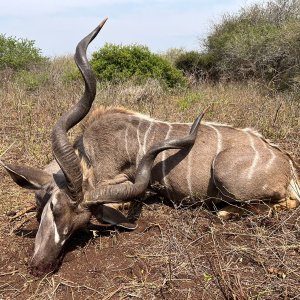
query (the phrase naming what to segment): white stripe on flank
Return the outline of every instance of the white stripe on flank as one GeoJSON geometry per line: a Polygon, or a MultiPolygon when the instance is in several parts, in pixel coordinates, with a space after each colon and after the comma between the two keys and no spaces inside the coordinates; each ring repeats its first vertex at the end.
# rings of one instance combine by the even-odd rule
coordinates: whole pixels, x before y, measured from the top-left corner
{"type": "Polygon", "coordinates": [[[146,151],[146,145],[147,139],[153,125],[153,121],[151,121],[149,126],[144,136],[143,145],[143,152],[145,155],[146,151]]]}
{"type": "Polygon", "coordinates": [[[275,155],[273,147],[268,143],[264,140],[260,138],[260,140],[264,147],[269,152],[271,157],[270,158],[266,163],[266,169],[268,170],[270,168],[274,161],[276,157],[276,155],[275,155]]]}
{"type": "Polygon", "coordinates": [[[125,133],[125,146],[126,152],[128,156],[129,162],[131,162],[131,159],[128,148],[128,132],[129,124],[126,128],[125,133]]]}
{"type": "Polygon", "coordinates": [[[140,137],[140,133],[139,131],[141,123],[141,119],[139,122],[139,124],[137,128],[137,132],[138,148],[139,146],[136,158],[136,168],[138,165],[140,156],[142,155],[141,150],[142,145],[141,144],[140,137]]]}
{"type": "Polygon", "coordinates": [[[273,149],[272,149],[268,147],[268,149],[271,155],[271,157],[268,161],[266,167],[266,169],[269,169],[273,163],[276,157],[276,155],[274,153],[273,149]]]}
{"type": "Polygon", "coordinates": [[[223,145],[222,136],[221,132],[216,128],[214,124],[210,124],[206,123],[205,125],[206,125],[211,128],[216,132],[217,136],[217,147],[216,154],[220,153],[222,149],[223,145]]]}
{"type": "Polygon", "coordinates": [[[254,152],[254,156],[253,161],[248,173],[248,179],[250,179],[252,178],[260,157],[259,152],[256,150],[254,141],[252,136],[251,133],[247,132],[245,132],[248,136],[250,140],[250,145],[254,152]]]}
{"type": "MultiPolygon", "coordinates": [[[[166,151],[163,151],[162,158],[162,170],[163,178],[162,180],[165,186],[168,187],[168,182],[166,174],[166,161],[165,163],[166,157],[166,151]]],[[[165,137],[165,140],[169,138],[172,128],[172,126],[173,125],[169,124],[168,125],[169,128],[167,133],[165,137]]]]}

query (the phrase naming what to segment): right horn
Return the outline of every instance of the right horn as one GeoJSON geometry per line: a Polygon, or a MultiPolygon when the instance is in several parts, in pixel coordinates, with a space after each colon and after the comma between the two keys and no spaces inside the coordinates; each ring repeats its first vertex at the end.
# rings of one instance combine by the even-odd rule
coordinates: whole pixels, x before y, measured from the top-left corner
{"type": "Polygon", "coordinates": [[[132,199],[142,195],[147,188],[150,180],[152,166],[157,155],[161,152],[168,149],[185,149],[193,146],[195,142],[197,136],[197,132],[202,119],[204,115],[203,111],[194,122],[191,127],[190,132],[188,136],[182,138],[172,139],[168,139],[158,143],[148,150],[140,162],[137,170],[134,184],[126,185],[128,184],[122,184],[109,186],[96,189],[92,191],[87,194],[87,200],[86,204],[99,203],[125,202],[132,199]]]}
{"type": "Polygon", "coordinates": [[[79,102],[76,104],[58,120],[52,132],[52,148],[55,159],[61,168],[67,180],[67,192],[72,201],[79,202],[83,200],[83,196],[82,187],[83,177],[80,165],[80,162],[67,136],[67,131],[81,121],[88,113],[95,98],[96,92],[96,79],[88,61],[86,54],[87,47],[96,36],[104,25],[107,19],[106,18],[88,35],[78,43],[75,55],[75,61],[83,77],[85,84],[85,91],[79,102]]]}

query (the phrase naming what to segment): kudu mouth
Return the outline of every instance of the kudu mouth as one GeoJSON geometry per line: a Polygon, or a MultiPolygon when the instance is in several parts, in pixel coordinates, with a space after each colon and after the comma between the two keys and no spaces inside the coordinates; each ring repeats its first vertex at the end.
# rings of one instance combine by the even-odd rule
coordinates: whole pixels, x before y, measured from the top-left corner
{"type": "Polygon", "coordinates": [[[46,261],[39,262],[31,261],[29,268],[29,273],[34,276],[37,277],[47,274],[55,273],[59,268],[65,255],[63,251],[62,251],[56,259],[50,262],[46,263],[44,262],[46,261]]]}

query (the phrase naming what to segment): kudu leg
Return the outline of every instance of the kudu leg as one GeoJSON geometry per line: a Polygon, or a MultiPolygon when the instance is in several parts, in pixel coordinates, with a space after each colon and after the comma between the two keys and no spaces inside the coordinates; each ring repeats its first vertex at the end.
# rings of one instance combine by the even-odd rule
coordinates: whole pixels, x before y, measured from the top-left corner
{"type": "Polygon", "coordinates": [[[294,209],[300,205],[299,201],[295,199],[285,198],[279,201],[273,202],[265,202],[261,201],[260,203],[247,204],[241,205],[241,203],[237,203],[232,205],[227,206],[217,212],[218,217],[224,220],[228,220],[234,218],[239,218],[246,215],[253,214],[257,215],[258,214],[269,214],[273,211],[277,212],[285,210],[294,209]]]}
{"type": "MultiPolygon", "coordinates": [[[[107,186],[110,186],[122,184],[129,184],[127,185],[133,184],[129,179],[129,178],[126,174],[122,173],[117,175],[113,178],[111,179],[104,180],[98,183],[95,187],[95,189],[99,189],[103,188],[107,186]]],[[[130,208],[131,204],[131,202],[127,201],[129,202],[115,203],[110,203],[104,204],[107,206],[117,210],[127,210],[130,208]]]]}
{"type": "MultiPolygon", "coordinates": [[[[119,203],[108,203],[104,205],[111,208],[120,211],[128,210],[127,217],[128,219],[134,221],[138,219],[141,213],[143,205],[143,202],[150,197],[154,197],[152,196],[157,194],[154,191],[146,190],[145,194],[140,201],[131,201],[119,203]]],[[[126,174],[122,173],[117,175],[113,178],[112,179],[104,180],[98,183],[95,188],[102,188],[109,185],[111,186],[114,185],[125,184],[132,185],[133,183],[126,174]]]]}
{"type": "Polygon", "coordinates": [[[278,202],[285,198],[288,192],[287,187],[291,179],[289,175],[278,171],[279,167],[285,170],[290,170],[290,162],[283,157],[276,157],[276,163],[264,163],[270,161],[270,153],[268,152],[259,155],[253,151],[252,147],[247,145],[245,146],[235,147],[223,150],[216,157],[213,162],[213,168],[212,173],[215,186],[218,190],[221,198],[230,199],[230,202],[245,202],[259,200],[266,200],[270,202],[278,202]]]}
{"type": "Polygon", "coordinates": [[[132,183],[129,179],[127,175],[123,173],[117,175],[112,179],[110,179],[104,180],[100,182],[96,185],[96,188],[98,188],[109,185],[124,184],[132,184],[132,183]]]}

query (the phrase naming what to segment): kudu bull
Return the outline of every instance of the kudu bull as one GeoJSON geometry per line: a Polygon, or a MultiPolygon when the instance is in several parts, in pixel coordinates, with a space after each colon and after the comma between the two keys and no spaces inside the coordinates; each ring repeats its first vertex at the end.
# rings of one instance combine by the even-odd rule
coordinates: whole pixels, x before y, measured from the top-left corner
{"type": "Polygon", "coordinates": [[[85,82],[84,95],[78,103],[59,119],[53,130],[52,137],[52,146],[55,160],[43,170],[27,167],[1,163],[18,185],[35,191],[39,211],[40,225],[36,236],[34,253],[31,263],[32,273],[37,274],[54,270],[57,266],[62,248],[66,241],[76,229],[86,226],[92,215],[106,222],[127,227],[133,227],[124,215],[103,204],[124,202],[144,195],[147,188],[179,204],[184,199],[191,201],[237,201],[242,202],[260,200],[276,203],[285,199],[300,200],[300,191],[294,163],[290,156],[255,132],[248,129],[238,129],[225,125],[210,123],[204,123],[199,126],[202,115],[192,124],[162,122],[122,108],[101,108],[93,112],[84,131],[72,146],[67,137],[67,131],[82,120],[87,114],[95,97],[96,89],[96,81],[86,57],[86,48],[99,32],[106,20],[104,20],[96,29],[79,43],[76,49],[75,60],[85,82]]]}

